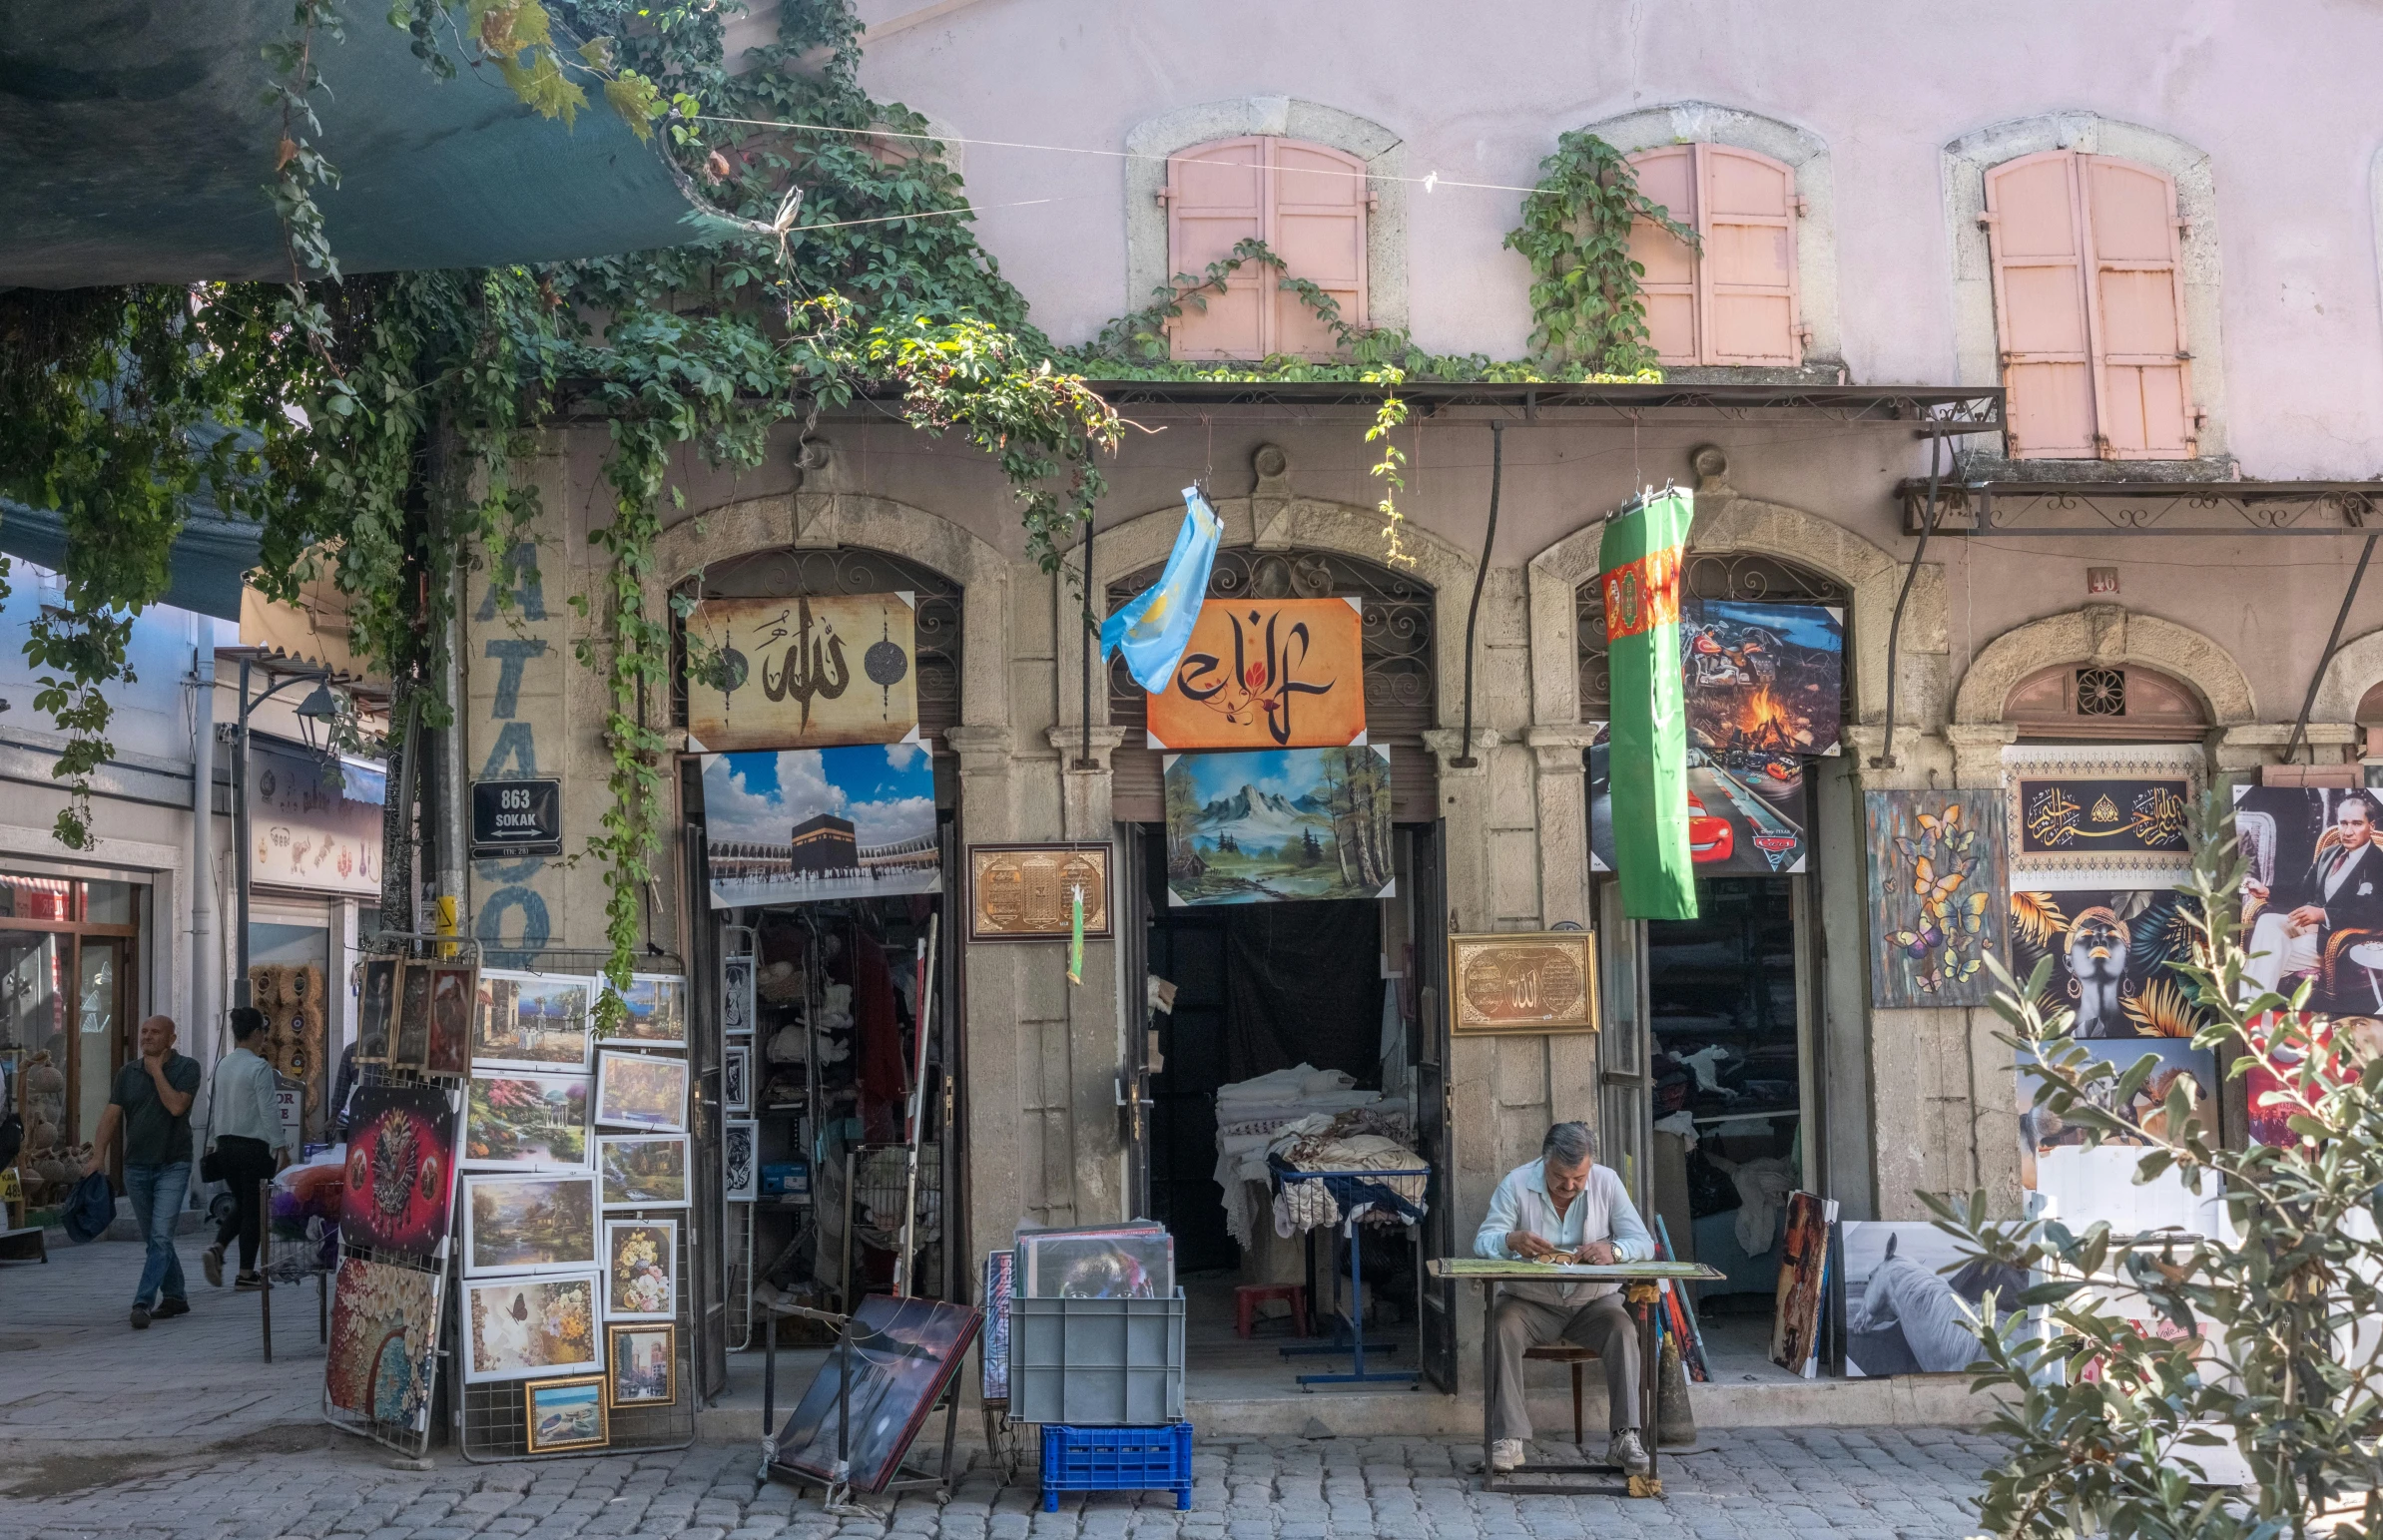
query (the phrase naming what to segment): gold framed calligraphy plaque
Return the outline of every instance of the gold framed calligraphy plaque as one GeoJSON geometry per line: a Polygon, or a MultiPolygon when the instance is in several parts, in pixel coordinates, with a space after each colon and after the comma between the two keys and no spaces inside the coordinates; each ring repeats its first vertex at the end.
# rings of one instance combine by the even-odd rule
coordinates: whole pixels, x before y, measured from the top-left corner
{"type": "Polygon", "coordinates": [[[705,753],[732,753],[896,743],[914,740],[917,729],[914,594],[907,592],[775,598],[709,598],[699,601],[685,623],[688,732],[705,753]]]}
{"type": "Polygon", "coordinates": [[[1040,941],[1068,939],[1071,927],[1070,890],[1081,885],[1084,898],[1084,934],[1088,939],[1111,936],[1110,889],[1111,846],[1105,845],[1037,844],[970,845],[969,850],[969,941],[1040,941]]]}
{"type": "Polygon", "coordinates": [[[1452,1035],[1596,1031],[1600,1026],[1594,932],[1586,930],[1526,933],[1461,934],[1449,937],[1449,990],[1452,1035]]]}

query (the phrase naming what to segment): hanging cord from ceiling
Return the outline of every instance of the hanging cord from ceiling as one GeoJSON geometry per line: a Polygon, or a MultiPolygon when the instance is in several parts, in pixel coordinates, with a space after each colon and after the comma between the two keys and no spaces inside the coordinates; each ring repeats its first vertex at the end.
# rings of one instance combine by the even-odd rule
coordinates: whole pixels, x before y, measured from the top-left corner
{"type": "Polygon", "coordinates": [[[1505,424],[1501,419],[1490,422],[1493,437],[1491,469],[1492,474],[1487,527],[1467,621],[1465,649],[1463,732],[1459,757],[1449,762],[1452,769],[1474,769],[1480,764],[1474,753],[1474,652],[1479,609],[1483,594],[1496,530],[1502,474],[1502,436],[1505,424]]]}

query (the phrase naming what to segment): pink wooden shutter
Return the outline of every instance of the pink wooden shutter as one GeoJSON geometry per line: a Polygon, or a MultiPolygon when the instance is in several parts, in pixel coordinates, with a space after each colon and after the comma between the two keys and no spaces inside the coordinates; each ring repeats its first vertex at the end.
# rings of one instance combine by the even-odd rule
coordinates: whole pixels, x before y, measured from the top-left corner
{"type": "Polygon", "coordinates": [[[1793,366],[1801,362],[1796,282],[1793,172],[1788,166],[1749,151],[1721,145],[1698,145],[1700,233],[1703,249],[1699,264],[1705,362],[1721,366],[1793,366]]]}
{"type": "MultiPolygon", "coordinates": [[[[1639,281],[1651,343],[1661,363],[1696,364],[1701,358],[1696,255],[1684,242],[1648,220],[1634,222],[1629,240],[1629,256],[1645,269],[1639,281]]],[[[1642,194],[1664,209],[1673,222],[1699,229],[1698,179],[1693,145],[1652,149],[1628,157],[1642,194]]]]}
{"type": "Polygon", "coordinates": [[[2091,293],[2099,423],[2104,457],[2119,459],[2177,459],[2196,455],[2182,305],[2178,223],[2173,183],[2149,168],[2101,155],[2080,157],[2093,277],[2091,293]]]}
{"type": "MultiPolygon", "coordinates": [[[[1193,148],[1170,160],[1168,185],[1169,274],[1202,274],[1209,263],[1229,255],[1238,242],[1265,236],[1267,146],[1263,138],[1245,137],[1193,148]]],[[[1273,277],[1257,264],[1246,264],[1232,276],[1224,293],[1207,293],[1205,311],[1189,300],[1170,329],[1172,356],[1184,359],[1252,359],[1264,356],[1273,277]]]]}
{"type": "MultiPolygon", "coordinates": [[[[1288,275],[1315,282],[1333,297],[1345,324],[1366,324],[1367,218],[1370,195],[1365,163],[1353,155],[1315,145],[1279,139],[1269,141],[1272,174],[1271,225],[1266,238],[1271,249],[1285,260],[1288,275]]],[[[1338,340],[1297,293],[1280,289],[1278,276],[1265,276],[1275,316],[1267,350],[1317,359],[1331,358],[1339,352],[1338,340]]]]}
{"type": "Polygon", "coordinates": [[[2014,454],[2021,458],[2084,458],[2097,455],[2092,377],[2093,367],[2085,294],[2076,155],[2062,149],[2028,156],[1992,169],[1986,175],[1987,222],[2010,437],[2014,454]]]}

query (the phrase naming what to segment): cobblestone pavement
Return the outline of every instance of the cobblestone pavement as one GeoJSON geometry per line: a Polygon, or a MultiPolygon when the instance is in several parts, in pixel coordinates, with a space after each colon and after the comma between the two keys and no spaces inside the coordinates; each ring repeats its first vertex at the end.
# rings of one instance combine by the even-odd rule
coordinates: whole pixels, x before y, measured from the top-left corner
{"type": "Polygon", "coordinates": [[[0,1497],[0,1540],[65,1540],[132,1533],[159,1540],[472,1540],[476,1537],[672,1536],[679,1540],[1331,1540],[1360,1536],[1397,1540],[1719,1540],[1804,1534],[1854,1540],[1965,1536],[1976,1529],[1969,1499],[1996,1446],[1980,1434],[1930,1429],[1737,1430],[1709,1437],[1711,1452],[1665,1459],[1665,1500],[1484,1496],[1470,1470],[1478,1445],[1429,1439],[1210,1440],[1197,1445],[1194,1507],[1179,1514],[1167,1494],[1071,1494],[1045,1515],[1031,1482],[1000,1488],[987,1468],[973,1469],[946,1506],[927,1496],[868,1500],[867,1516],[825,1514],[816,1496],[779,1483],[756,1486],[753,1448],[710,1445],[676,1453],[473,1467],[441,1451],[429,1471],[393,1470],[386,1455],[319,1427],[277,1429],[284,1445],[200,1458],[169,1447],[138,1446],[27,1467],[15,1495],[0,1497]]]}

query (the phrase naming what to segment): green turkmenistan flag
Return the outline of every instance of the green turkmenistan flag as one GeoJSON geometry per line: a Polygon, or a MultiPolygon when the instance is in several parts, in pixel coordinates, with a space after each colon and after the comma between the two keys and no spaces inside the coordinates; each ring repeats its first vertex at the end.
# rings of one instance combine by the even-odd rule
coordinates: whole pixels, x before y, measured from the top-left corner
{"type": "Polygon", "coordinates": [[[1679,606],[1682,553],[1693,515],[1689,492],[1668,488],[1607,522],[1600,545],[1600,578],[1610,673],[1609,776],[1616,862],[1626,916],[1636,919],[1694,919],[1698,914],[1688,834],[1685,724],[1679,606]]]}

